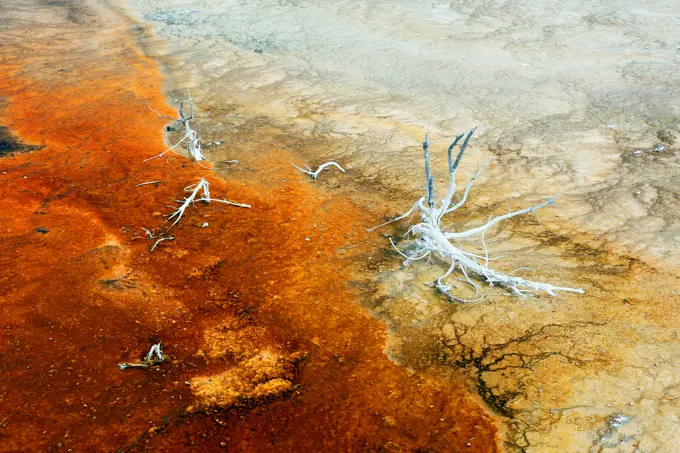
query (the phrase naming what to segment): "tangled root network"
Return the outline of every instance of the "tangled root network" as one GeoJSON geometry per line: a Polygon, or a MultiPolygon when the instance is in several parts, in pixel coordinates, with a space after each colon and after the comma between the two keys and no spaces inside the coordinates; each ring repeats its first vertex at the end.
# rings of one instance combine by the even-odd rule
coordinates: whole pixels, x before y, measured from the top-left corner
{"type": "Polygon", "coordinates": [[[471,279],[469,275],[474,274],[490,286],[501,286],[521,297],[527,297],[537,292],[544,292],[553,296],[559,291],[583,293],[583,289],[554,286],[550,284],[531,281],[497,271],[489,267],[489,257],[483,235],[494,225],[510,218],[533,212],[548,205],[552,205],[557,197],[553,197],[537,205],[495,217],[491,217],[484,225],[461,232],[451,232],[441,229],[441,222],[444,216],[457,210],[465,204],[471,188],[486,165],[482,164],[472,178],[467,182],[462,194],[454,204],[453,198],[456,194],[456,171],[471,137],[477,128],[473,128],[466,134],[458,135],[448,148],[448,163],[449,183],[445,197],[436,203],[434,192],[434,178],[430,169],[429,154],[429,142],[427,134],[423,144],[425,168],[427,181],[427,195],[420,198],[408,212],[386,223],[373,228],[372,230],[416,214],[420,214],[421,222],[410,227],[406,235],[414,237],[415,241],[407,252],[401,252],[392,241],[392,245],[406,259],[403,265],[435,255],[451,263],[449,269],[436,280],[435,287],[452,301],[462,303],[481,301],[482,296],[475,300],[466,300],[451,294],[451,286],[446,280],[457,268],[471,286],[477,291],[480,286],[471,279]],[[460,241],[479,235],[485,255],[474,254],[463,250],[460,241]],[[462,139],[455,161],[452,152],[462,139]]]}

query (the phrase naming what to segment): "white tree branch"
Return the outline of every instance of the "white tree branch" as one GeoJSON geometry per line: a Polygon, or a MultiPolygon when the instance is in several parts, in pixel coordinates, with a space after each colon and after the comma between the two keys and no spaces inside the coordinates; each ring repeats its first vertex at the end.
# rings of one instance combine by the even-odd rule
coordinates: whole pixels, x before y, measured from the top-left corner
{"type": "Polygon", "coordinates": [[[188,132],[183,138],[173,145],[161,153],[159,154],[146,159],[142,162],[147,162],[147,161],[162,157],[164,155],[168,152],[172,150],[181,144],[184,140],[188,138],[188,132]]]}
{"type": "Polygon", "coordinates": [[[250,205],[232,202],[225,199],[212,199],[210,195],[209,183],[205,178],[201,178],[198,184],[187,186],[184,190],[191,193],[190,195],[182,200],[177,201],[182,204],[175,212],[168,216],[168,220],[175,218],[175,220],[172,224],[171,227],[178,223],[188,206],[193,204],[197,201],[202,201],[208,203],[214,201],[244,208],[250,208],[250,205]],[[197,199],[198,194],[201,190],[203,192],[203,196],[197,199]]]}
{"type": "Polygon", "coordinates": [[[166,237],[161,237],[157,239],[153,245],[149,248],[149,252],[153,252],[158,245],[162,242],[165,241],[173,240],[176,238],[173,236],[168,236],[166,237]]]}
{"type": "Polygon", "coordinates": [[[395,218],[389,221],[379,225],[371,228],[367,230],[367,232],[371,232],[377,229],[392,223],[396,222],[405,218],[412,214],[415,210],[419,208],[419,203],[423,202],[423,198],[422,198],[417,202],[415,203],[411,209],[402,215],[395,218]]]}
{"type": "MultiPolygon", "coordinates": [[[[202,140],[198,136],[197,131],[191,129],[190,122],[194,117],[193,110],[193,99],[189,90],[187,88],[188,99],[184,100],[180,100],[179,113],[182,123],[185,129],[185,134],[181,140],[158,155],[145,159],[144,162],[161,157],[178,146],[183,142],[188,139],[187,150],[192,160],[198,162],[206,159],[202,152],[202,140]],[[188,102],[190,111],[189,116],[185,116],[184,111],[184,106],[185,102],[188,102]]],[[[150,109],[161,116],[161,115],[149,106],[150,109]]]]}
{"type": "Polygon", "coordinates": [[[154,181],[150,181],[141,183],[135,185],[135,187],[138,187],[146,185],[157,184],[163,182],[162,180],[158,180],[154,181]]]}
{"type": "Polygon", "coordinates": [[[294,167],[303,172],[311,176],[314,180],[318,178],[320,172],[329,167],[334,166],[338,168],[341,172],[345,173],[345,169],[338,164],[339,163],[333,162],[328,162],[321,165],[316,171],[312,171],[309,166],[305,166],[305,168],[300,167],[291,162],[290,162],[294,167]]]}
{"type": "Polygon", "coordinates": [[[462,232],[454,233],[446,233],[445,236],[447,239],[462,238],[477,234],[482,233],[490,228],[494,225],[500,222],[517,216],[536,211],[538,209],[553,204],[555,200],[560,195],[556,195],[542,203],[528,208],[506,214],[495,218],[486,223],[485,225],[462,232]]]}
{"type": "Polygon", "coordinates": [[[117,366],[122,370],[129,368],[147,368],[154,365],[159,364],[165,361],[165,358],[162,352],[161,347],[161,342],[156,344],[152,345],[149,351],[141,363],[121,363],[117,366]]]}

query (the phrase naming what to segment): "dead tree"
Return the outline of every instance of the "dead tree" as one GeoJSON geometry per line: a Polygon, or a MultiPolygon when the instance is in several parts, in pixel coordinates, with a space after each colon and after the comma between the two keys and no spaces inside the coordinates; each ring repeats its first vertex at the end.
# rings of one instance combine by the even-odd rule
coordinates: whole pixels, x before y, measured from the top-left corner
{"type": "Polygon", "coordinates": [[[201,150],[202,140],[198,138],[197,131],[191,129],[190,121],[194,119],[193,106],[193,98],[192,98],[189,90],[187,89],[188,98],[185,100],[180,100],[179,113],[181,122],[184,127],[184,136],[176,143],[161,153],[157,155],[144,160],[144,162],[161,157],[181,144],[186,141],[187,143],[187,150],[192,160],[198,162],[206,159],[201,150]],[[187,117],[184,112],[184,105],[187,101],[189,105],[189,114],[187,117]]]}
{"type": "Polygon", "coordinates": [[[130,368],[146,368],[160,364],[165,361],[165,357],[162,352],[161,347],[161,343],[157,343],[152,346],[147,354],[141,363],[120,363],[118,366],[120,370],[124,370],[130,368]]]}
{"type": "Polygon", "coordinates": [[[456,172],[468,144],[476,128],[472,128],[468,133],[459,135],[448,148],[448,167],[449,179],[447,192],[441,200],[435,200],[434,179],[430,168],[429,151],[430,143],[427,134],[423,146],[427,188],[425,196],[420,198],[408,212],[369,231],[408,217],[413,214],[420,214],[421,222],[410,227],[405,236],[410,236],[415,239],[407,251],[403,252],[392,243],[399,253],[406,258],[404,265],[435,255],[450,263],[448,270],[436,280],[435,287],[452,301],[464,303],[473,302],[451,295],[451,285],[445,281],[457,268],[466,280],[477,292],[480,286],[471,279],[470,275],[474,274],[490,286],[501,286],[521,297],[527,297],[536,292],[544,292],[550,295],[555,295],[557,291],[583,293],[582,289],[554,286],[550,284],[530,281],[491,269],[488,265],[493,258],[489,258],[484,237],[488,230],[500,222],[524,214],[533,212],[548,205],[552,205],[557,197],[551,198],[537,205],[495,217],[491,216],[485,224],[468,230],[459,232],[443,230],[441,224],[443,217],[457,210],[466,203],[470,190],[485,166],[484,162],[466,185],[458,201],[454,202],[456,191],[456,172]],[[483,255],[473,253],[463,250],[460,240],[480,236],[483,249],[483,255]],[[453,151],[462,139],[463,141],[454,160],[453,151]]]}
{"type": "Polygon", "coordinates": [[[317,179],[321,171],[327,168],[334,166],[338,168],[342,173],[346,173],[345,172],[344,168],[335,162],[327,162],[319,166],[319,167],[316,171],[312,171],[309,166],[305,165],[305,168],[302,168],[290,162],[295,168],[311,176],[313,180],[317,179]]]}
{"type": "Polygon", "coordinates": [[[232,202],[225,199],[217,199],[211,198],[208,181],[203,177],[198,183],[187,187],[183,190],[192,194],[182,200],[177,200],[177,202],[181,204],[177,210],[168,217],[168,221],[174,218],[176,220],[172,223],[171,227],[177,224],[185,212],[186,208],[198,201],[198,202],[202,201],[207,203],[214,202],[218,202],[227,204],[238,207],[246,208],[250,208],[250,205],[232,202]],[[202,190],[203,196],[197,199],[197,197],[202,190]]]}

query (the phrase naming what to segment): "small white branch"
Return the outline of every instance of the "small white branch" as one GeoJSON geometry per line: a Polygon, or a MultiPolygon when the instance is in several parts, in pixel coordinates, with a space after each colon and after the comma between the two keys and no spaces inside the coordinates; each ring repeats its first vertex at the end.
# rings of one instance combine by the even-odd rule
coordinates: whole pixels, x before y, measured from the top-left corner
{"type": "MultiPolygon", "coordinates": [[[[200,182],[196,184],[190,196],[185,198],[183,201],[180,201],[181,205],[177,210],[168,217],[168,221],[169,220],[176,218],[171,227],[178,223],[187,207],[193,203],[198,193],[202,189],[204,189],[204,193],[208,187],[208,183],[203,177],[200,182]]],[[[184,189],[186,191],[191,190],[192,185],[184,189]]],[[[209,191],[204,198],[209,198],[209,191]]]]}
{"type": "Polygon", "coordinates": [[[250,208],[250,205],[232,202],[225,199],[212,199],[210,195],[209,184],[205,178],[202,178],[197,184],[186,187],[184,190],[192,193],[183,200],[178,200],[178,203],[181,203],[180,207],[168,217],[168,221],[174,218],[176,220],[172,223],[171,227],[178,223],[189,205],[193,205],[197,201],[202,201],[208,203],[212,201],[223,203],[239,207],[250,208]],[[204,194],[201,198],[196,199],[197,195],[201,190],[204,194]]]}
{"type": "Polygon", "coordinates": [[[557,195],[538,205],[527,208],[497,217],[483,225],[463,232],[455,233],[446,233],[445,235],[447,239],[462,238],[481,233],[487,230],[497,223],[517,216],[536,211],[538,209],[553,204],[555,200],[559,195],[557,195]]]}
{"type": "Polygon", "coordinates": [[[171,118],[165,115],[163,115],[157,111],[152,108],[148,103],[149,102],[145,102],[146,106],[153,112],[157,114],[158,116],[163,118],[167,118],[171,119],[171,118]]]}
{"type": "Polygon", "coordinates": [[[367,230],[367,232],[371,232],[377,229],[392,223],[396,222],[405,218],[412,214],[418,207],[419,203],[424,199],[421,198],[411,209],[404,214],[396,218],[384,223],[377,226],[371,228],[367,230]]]}
{"type": "Polygon", "coordinates": [[[244,208],[251,208],[251,205],[233,202],[225,199],[210,199],[210,200],[203,198],[200,199],[195,201],[206,201],[210,202],[210,201],[214,202],[218,202],[226,204],[233,206],[244,208]]]}
{"type": "Polygon", "coordinates": [[[161,153],[159,154],[146,159],[142,162],[147,162],[147,161],[162,157],[164,155],[168,152],[172,150],[181,144],[184,140],[188,138],[188,134],[183,137],[183,138],[173,145],[161,153]]]}
{"type": "Polygon", "coordinates": [[[338,168],[341,172],[345,173],[345,171],[340,165],[335,162],[328,162],[321,165],[316,171],[312,171],[309,166],[305,166],[306,168],[302,168],[290,162],[294,167],[303,172],[311,176],[315,180],[319,177],[320,172],[329,167],[334,166],[338,168]]]}
{"type": "Polygon", "coordinates": [[[124,370],[130,368],[147,368],[155,365],[164,362],[165,358],[162,352],[161,347],[161,343],[153,345],[141,363],[121,363],[118,365],[119,369],[124,370]]]}
{"type": "Polygon", "coordinates": [[[159,180],[157,181],[152,181],[140,183],[135,185],[135,187],[139,187],[141,186],[155,184],[163,182],[164,181],[159,180]]]}
{"type": "MultiPolygon", "coordinates": [[[[192,98],[189,90],[187,88],[188,99],[180,101],[179,112],[180,118],[185,130],[185,134],[181,140],[161,153],[143,161],[144,162],[161,157],[178,146],[183,142],[188,139],[187,146],[187,150],[192,160],[198,162],[205,159],[205,157],[202,153],[202,140],[198,136],[197,131],[191,129],[190,122],[194,117],[193,112],[193,98],[192,98]],[[188,101],[190,111],[189,116],[185,116],[184,111],[184,103],[188,101]]],[[[149,107],[153,111],[159,114],[159,113],[149,107]]]]}
{"type": "Polygon", "coordinates": [[[166,237],[162,237],[157,239],[154,244],[150,247],[149,252],[153,252],[160,242],[171,240],[173,240],[176,238],[173,236],[170,236],[166,237]]]}

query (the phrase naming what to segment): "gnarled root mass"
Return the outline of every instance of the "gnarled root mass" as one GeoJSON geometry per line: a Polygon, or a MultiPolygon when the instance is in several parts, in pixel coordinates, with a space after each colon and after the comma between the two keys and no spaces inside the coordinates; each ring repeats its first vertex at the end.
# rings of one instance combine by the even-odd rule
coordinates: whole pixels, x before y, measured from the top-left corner
{"type": "Polygon", "coordinates": [[[453,199],[456,193],[456,171],[470,139],[476,128],[472,128],[467,135],[463,134],[455,138],[448,149],[448,160],[449,182],[448,189],[443,199],[436,201],[434,191],[434,179],[430,168],[428,135],[423,143],[425,167],[427,182],[427,194],[416,202],[409,211],[393,220],[372,229],[372,230],[407,217],[415,213],[421,214],[421,222],[410,227],[406,234],[414,237],[415,241],[407,252],[397,251],[406,258],[404,265],[435,255],[449,262],[450,266],[447,272],[436,280],[435,286],[452,301],[463,303],[479,301],[483,296],[473,301],[462,299],[451,294],[451,285],[445,281],[457,267],[467,281],[476,291],[481,287],[470,278],[470,274],[476,275],[490,286],[501,286],[522,297],[527,297],[536,292],[544,292],[550,295],[555,295],[557,291],[583,293],[582,289],[554,286],[550,284],[530,281],[491,269],[488,265],[493,258],[489,258],[484,237],[485,233],[494,225],[507,219],[535,211],[545,206],[552,205],[557,197],[553,197],[537,205],[491,218],[483,225],[463,232],[450,232],[442,230],[441,223],[443,217],[457,210],[465,204],[471,188],[485,166],[484,162],[473,177],[468,181],[458,201],[454,203],[453,199]],[[478,235],[480,236],[484,252],[484,256],[464,251],[459,241],[478,235]],[[453,150],[464,137],[457,156],[453,160],[453,150]],[[451,242],[456,241],[457,246],[451,242]]]}

